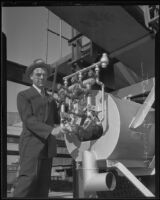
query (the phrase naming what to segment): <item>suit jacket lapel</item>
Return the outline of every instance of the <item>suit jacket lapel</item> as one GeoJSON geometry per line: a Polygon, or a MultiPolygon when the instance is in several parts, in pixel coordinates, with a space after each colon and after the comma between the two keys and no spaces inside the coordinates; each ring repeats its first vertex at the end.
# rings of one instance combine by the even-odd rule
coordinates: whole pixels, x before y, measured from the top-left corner
{"type": "Polygon", "coordinates": [[[38,94],[40,99],[45,103],[45,112],[43,120],[44,118],[44,121],[45,123],[48,117],[49,104],[47,94],[45,91],[45,95],[43,98],[41,95],[32,85],[31,90],[34,94],[37,93],[38,94]]]}

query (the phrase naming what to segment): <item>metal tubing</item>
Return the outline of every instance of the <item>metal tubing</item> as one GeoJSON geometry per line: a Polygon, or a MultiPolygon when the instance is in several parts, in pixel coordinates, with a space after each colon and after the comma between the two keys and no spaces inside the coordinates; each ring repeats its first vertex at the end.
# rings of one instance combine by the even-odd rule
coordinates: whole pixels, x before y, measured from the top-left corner
{"type": "Polygon", "coordinates": [[[74,76],[79,74],[80,73],[87,71],[89,71],[87,70],[94,68],[97,64],[99,66],[101,63],[101,61],[98,62],[93,64],[88,67],[78,71],[69,75],[64,77],[63,80],[66,80],[74,76]]]}
{"type": "MultiPolygon", "coordinates": [[[[86,85],[92,85],[96,82],[94,78],[90,78],[85,80],[81,83],[86,87],[88,86],[86,85]]],[[[76,84],[73,84],[69,86],[68,89],[70,91],[72,91],[75,85],[76,84]]]]}
{"type": "Polygon", "coordinates": [[[102,101],[101,107],[102,111],[102,119],[101,117],[100,121],[103,121],[104,117],[104,84],[103,83],[98,80],[100,79],[96,79],[96,83],[101,86],[101,89],[102,101]]]}
{"type": "Polygon", "coordinates": [[[103,173],[98,173],[98,171],[95,156],[92,152],[86,151],[84,151],[83,154],[83,163],[82,161],[83,167],[83,171],[84,189],[86,191],[112,191],[115,189],[116,185],[116,179],[113,173],[109,172],[103,173]]]}
{"type": "Polygon", "coordinates": [[[91,114],[90,110],[88,106],[91,106],[91,96],[89,94],[87,97],[87,116],[89,117],[91,114]]]}
{"type": "Polygon", "coordinates": [[[91,105],[91,97],[92,96],[88,95],[87,100],[87,105],[91,105]]]}
{"type": "Polygon", "coordinates": [[[64,103],[62,103],[61,108],[61,112],[65,112],[65,107],[64,103]]]}
{"type": "Polygon", "coordinates": [[[105,53],[103,53],[101,60],[96,63],[95,63],[91,65],[86,68],[80,70],[76,72],[64,77],[63,80],[66,80],[78,74],[89,70],[90,69],[91,69],[97,66],[97,67],[101,65],[102,65],[102,68],[106,68],[107,65],[109,61],[108,60],[107,54],[105,53]]]}

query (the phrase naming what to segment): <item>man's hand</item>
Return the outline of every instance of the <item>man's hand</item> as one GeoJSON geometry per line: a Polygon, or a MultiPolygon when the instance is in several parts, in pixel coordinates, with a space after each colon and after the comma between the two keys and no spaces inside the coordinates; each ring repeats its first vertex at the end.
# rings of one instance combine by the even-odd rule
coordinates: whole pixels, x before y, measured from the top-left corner
{"type": "Polygon", "coordinates": [[[56,136],[60,135],[64,133],[64,134],[68,132],[69,132],[69,128],[66,126],[62,124],[59,126],[55,126],[52,131],[51,134],[51,135],[56,136]]]}

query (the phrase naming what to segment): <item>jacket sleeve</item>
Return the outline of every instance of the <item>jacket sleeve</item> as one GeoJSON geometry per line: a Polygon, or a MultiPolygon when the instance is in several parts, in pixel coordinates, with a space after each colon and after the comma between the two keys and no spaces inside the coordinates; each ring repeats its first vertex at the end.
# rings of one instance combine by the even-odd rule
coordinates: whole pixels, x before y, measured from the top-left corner
{"type": "Polygon", "coordinates": [[[28,129],[34,133],[38,136],[44,139],[47,139],[53,129],[53,127],[41,121],[33,114],[32,107],[30,102],[23,93],[19,93],[17,97],[17,108],[22,121],[26,127],[28,129]]]}

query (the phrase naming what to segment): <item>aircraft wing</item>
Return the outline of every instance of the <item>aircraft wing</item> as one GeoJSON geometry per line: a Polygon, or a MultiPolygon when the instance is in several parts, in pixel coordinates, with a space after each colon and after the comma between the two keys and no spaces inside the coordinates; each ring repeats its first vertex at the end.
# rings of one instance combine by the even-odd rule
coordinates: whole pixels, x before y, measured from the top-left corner
{"type": "MultiPolygon", "coordinates": [[[[81,33],[86,36],[96,44],[104,49],[108,54],[110,58],[116,58],[126,66],[133,70],[137,75],[143,79],[147,79],[153,77],[155,72],[154,70],[155,60],[155,39],[147,28],[135,18],[122,6],[114,6],[108,5],[110,6],[52,6],[47,8],[77,30],[81,33]]],[[[142,18],[142,13],[138,16],[142,18]]],[[[135,6],[130,6],[134,9],[135,6]]]]}

